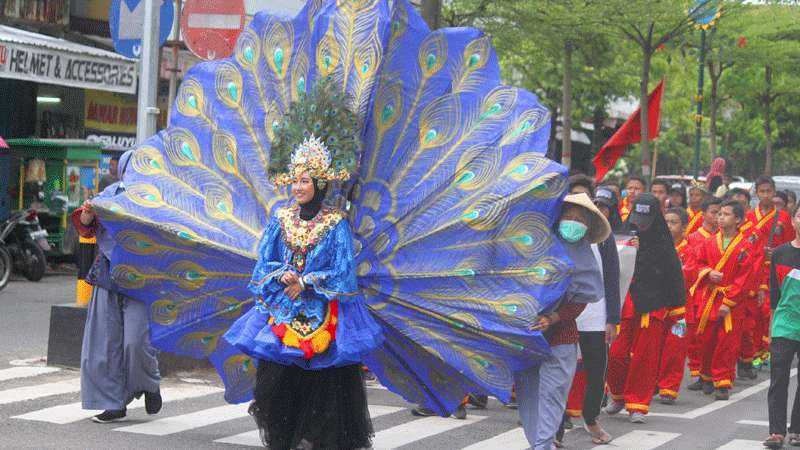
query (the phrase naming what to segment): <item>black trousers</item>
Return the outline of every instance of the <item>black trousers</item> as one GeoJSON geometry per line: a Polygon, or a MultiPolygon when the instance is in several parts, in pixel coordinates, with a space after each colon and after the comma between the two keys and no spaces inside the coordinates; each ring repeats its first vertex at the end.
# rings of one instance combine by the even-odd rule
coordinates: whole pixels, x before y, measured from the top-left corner
{"type": "MultiPolygon", "coordinates": [[[[779,434],[785,436],[787,429],[787,414],[788,392],[790,373],[795,354],[800,355],[800,341],[777,337],[773,337],[770,346],[770,385],[768,393],[769,426],[770,434],[779,434]]],[[[795,394],[792,410],[791,425],[789,429],[789,433],[800,433],[800,383],[795,394]]]]}
{"type": "Polygon", "coordinates": [[[584,421],[588,425],[595,425],[600,412],[604,393],[607,364],[608,347],[605,341],[605,331],[579,332],[579,342],[584,369],[586,373],[586,381],[585,394],[582,408],[584,421]]]}

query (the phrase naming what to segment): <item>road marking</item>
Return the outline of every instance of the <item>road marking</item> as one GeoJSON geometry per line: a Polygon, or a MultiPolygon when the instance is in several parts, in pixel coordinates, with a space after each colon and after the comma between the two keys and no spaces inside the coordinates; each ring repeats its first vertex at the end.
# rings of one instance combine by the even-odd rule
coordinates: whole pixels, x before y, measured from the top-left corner
{"type": "Polygon", "coordinates": [[[740,420],[736,423],[740,424],[769,427],[769,423],[768,421],[758,420],[740,420]]]}
{"type": "Polygon", "coordinates": [[[0,381],[5,381],[13,379],[31,377],[60,371],[60,368],[51,367],[19,366],[0,370],[0,381]]]}
{"type": "Polygon", "coordinates": [[[513,450],[527,450],[530,446],[525,436],[523,428],[519,427],[509,431],[480,442],[476,443],[464,448],[463,450],[494,450],[498,449],[513,450]]]}
{"type": "Polygon", "coordinates": [[[715,450],[763,450],[764,446],[762,441],[735,439],[722,446],[719,447],[715,450]]]}
{"type": "Polygon", "coordinates": [[[73,379],[57,382],[39,384],[0,391],[0,405],[23,401],[38,399],[44,397],[64,394],[78,392],[80,389],[80,378],[73,379]]]}
{"type": "MultiPolygon", "coordinates": [[[[715,401],[704,406],[682,414],[678,413],[649,413],[650,416],[684,419],[693,419],[713,412],[731,405],[757,393],[769,388],[770,380],[766,380],[758,384],[754,385],[739,392],[733,393],[728,401],[715,401]]],[[[797,375],[797,368],[791,370],[790,377],[797,375]]]]}
{"type": "Polygon", "coordinates": [[[430,417],[411,421],[376,433],[373,448],[375,450],[394,449],[423,439],[459,428],[471,425],[485,419],[485,416],[470,416],[464,420],[460,420],[452,418],[434,417],[430,417]]]}
{"type": "Polygon", "coordinates": [[[189,414],[185,414],[114,429],[116,431],[150,435],[159,436],[163,436],[241,418],[249,416],[248,411],[249,404],[245,403],[243,404],[229,405],[206,409],[189,414]]]}
{"type": "Polygon", "coordinates": [[[643,450],[653,449],[663,445],[680,436],[680,433],[675,433],[661,432],[642,430],[636,430],[615,438],[609,445],[599,445],[592,448],[592,450],[606,450],[610,448],[619,448],[643,450]]]}
{"type": "MultiPolygon", "coordinates": [[[[38,421],[59,424],[67,424],[87,419],[101,412],[97,410],[84,410],[79,402],[46,408],[13,417],[15,419],[38,421]]],[[[192,386],[166,387],[161,392],[164,403],[187,399],[195,398],[217,393],[223,392],[223,389],[210,386],[206,386],[190,385],[192,386]]],[[[144,407],[144,398],[142,397],[127,406],[128,411],[144,407]]]]}
{"type": "MultiPolygon", "coordinates": [[[[258,429],[247,432],[230,436],[215,440],[216,443],[221,443],[232,444],[242,446],[263,447],[258,429]]],[[[369,409],[371,418],[375,418],[407,409],[407,408],[376,405],[369,405],[369,409]]]]}

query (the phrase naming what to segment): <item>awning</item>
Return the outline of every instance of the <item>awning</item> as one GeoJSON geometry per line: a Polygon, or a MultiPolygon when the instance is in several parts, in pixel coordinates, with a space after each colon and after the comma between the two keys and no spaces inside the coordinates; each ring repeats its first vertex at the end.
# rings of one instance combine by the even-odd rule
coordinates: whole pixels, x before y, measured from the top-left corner
{"type": "Polygon", "coordinates": [[[112,52],[45,35],[30,32],[7,26],[0,26],[0,78],[8,78],[80,88],[131,94],[135,94],[137,85],[137,70],[136,61],[112,52]]]}

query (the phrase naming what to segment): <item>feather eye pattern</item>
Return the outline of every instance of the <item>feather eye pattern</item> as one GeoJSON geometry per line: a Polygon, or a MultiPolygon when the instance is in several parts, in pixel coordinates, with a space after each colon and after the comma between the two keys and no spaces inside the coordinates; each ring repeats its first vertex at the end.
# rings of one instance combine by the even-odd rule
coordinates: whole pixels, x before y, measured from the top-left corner
{"type": "Polygon", "coordinates": [[[527,330],[532,319],[558,301],[567,285],[571,264],[552,230],[566,187],[566,169],[545,157],[551,116],[533,94],[501,84],[497,58],[486,34],[471,28],[430,30],[408,0],[310,0],[293,20],[259,12],[240,36],[232,58],[200,64],[187,74],[178,92],[169,127],[137,148],[124,178],[126,193],[96,200],[101,220],[115,240],[112,275],[124,293],[148,303],[153,341],[157,348],[211,360],[225,383],[228,402],[248,401],[255,382],[255,363],[220,338],[226,329],[253,306],[247,286],[254,265],[259,238],[271,215],[288,197],[270,182],[269,162],[286,159],[292,150],[280,142],[284,133],[310,131],[315,122],[296,128],[283,127],[291,106],[327,80],[343,92],[358,132],[361,160],[338,162],[359,169],[348,189],[359,285],[372,313],[383,329],[387,342],[365,361],[389,389],[446,415],[460,403],[463,392],[487,393],[508,400],[513,372],[547,354],[545,339],[527,330]]]}

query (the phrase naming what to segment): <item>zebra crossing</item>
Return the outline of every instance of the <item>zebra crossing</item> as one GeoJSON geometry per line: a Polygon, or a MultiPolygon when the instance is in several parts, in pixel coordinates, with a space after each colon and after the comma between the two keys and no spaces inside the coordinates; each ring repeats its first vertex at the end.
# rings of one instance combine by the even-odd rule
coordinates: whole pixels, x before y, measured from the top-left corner
{"type": "MultiPolygon", "coordinates": [[[[137,436],[163,440],[155,447],[172,448],[179,439],[193,439],[192,448],[238,448],[261,447],[260,436],[247,412],[248,404],[228,405],[222,397],[223,389],[210,385],[167,380],[161,388],[165,407],[160,415],[146,416],[143,411],[143,399],[135,401],[128,407],[130,421],[108,425],[98,425],[86,420],[99,412],[82,410],[79,398],[80,383],[77,372],[48,367],[13,367],[0,370],[0,422],[37,424],[49,434],[75,435],[78,439],[88,430],[101,434],[110,441],[124,442],[125,437],[137,436]]],[[[486,411],[470,411],[467,420],[435,417],[420,418],[410,415],[408,406],[387,391],[376,386],[371,392],[369,410],[375,426],[374,450],[402,449],[527,450],[529,446],[522,429],[518,426],[516,413],[495,403],[486,411]]],[[[622,433],[618,433],[610,446],[593,446],[582,429],[573,429],[568,435],[569,448],[601,450],[615,448],[643,450],[681,448],[679,444],[682,433],[674,431],[650,430],[630,427],[622,433]]],[[[760,440],[731,439],[721,446],[709,447],[718,450],[742,450],[762,448],[760,440]]],[[[762,420],[739,420],[740,425],[764,425],[762,420]]],[[[81,448],[106,448],[104,441],[91,444],[84,443],[81,448]]],[[[116,448],[129,448],[122,444],[116,448]]]]}

